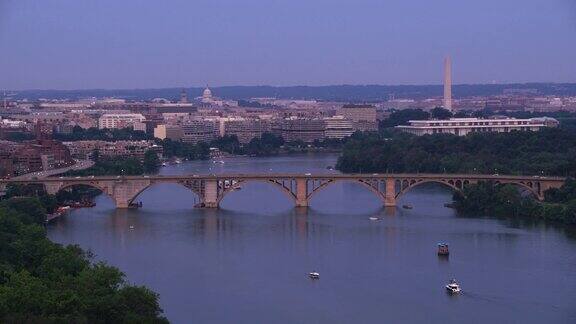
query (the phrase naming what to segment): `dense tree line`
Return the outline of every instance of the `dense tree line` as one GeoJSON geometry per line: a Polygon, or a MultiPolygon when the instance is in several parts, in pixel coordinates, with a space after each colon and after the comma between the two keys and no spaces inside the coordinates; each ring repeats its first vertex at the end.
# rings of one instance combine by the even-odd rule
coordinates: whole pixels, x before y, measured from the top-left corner
{"type": "Polygon", "coordinates": [[[569,179],[561,189],[551,189],[546,192],[546,197],[544,202],[539,202],[532,198],[524,194],[516,187],[512,185],[497,185],[491,182],[481,182],[477,184],[469,185],[464,188],[463,192],[456,192],[454,195],[455,206],[459,211],[467,214],[486,215],[501,217],[523,217],[528,218],[554,221],[572,225],[576,224],[576,181],[569,179]]]}
{"type": "Polygon", "coordinates": [[[156,152],[149,150],[145,152],[143,160],[141,160],[135,157],[101,157],[97,149],[92,153],[92,158],[95,163],[92,167],[82,170],[72,170],[65,173],[64,176],[96,176],[119,175],[139,175],[156,173],[160,166],[161,162],[156,152]]]}
{"type": "Polygon", "coordinates": [[[243,144],[239,142],[238,138],[234,135],[227,135],[211,142],[209,146],[218,148],[223,151],[232,154],[238,155],[265,156],[275,155],[281,153],[303,152],[312,149],[333,149],[331,150],[341,149],[346,140],[334,139],[329,139],[317,140],[312,143],[306,143],[302,141],[295,141],[287,142],[281,137],[265,131],[260,137],[253,138],[249,143],[243,144]]]}
{"type": "Polygon", "coordinates": [[[36,197],[40,202],[48,214],[49,213],[54,213],[59,206],[64,206],[74,201],[79,202],[92,199],[101,194],[101,191],[93,187],[81,185],[71,187],[64,190],[60,190],[56,195],[50,195],[46,193],[43,185],[39,184],[20,185],[14,184],[9,184],[3,199],[23,197],[36,197]]]}
{"type": "Polygon", "coordinates": [[[163,156],[167,158],[177,157],[184,158],[190,160],[201,160],[209,158],[209,144],[201,142],[195,145],[190,143],[186,143],[179,141],[175,141],[168,139],[158,140],[157,143],[163,147],[163,156]]]}
{"type": "Polygon", "coordinates": [[[0,322],[7,323],[167,323],[158,302],[158,295],[145,287],[128,284],[122,272],[101,262],[93,263],[89,254],[77,246],[62,246],[49,241],[42,225],[45,219],[46,210],[37,198],[11,198],[0,203],[0,322]]]}
{"type": "MultiPolygon", "coordinates": [[[[382,120],[379,125],[380,129],[384,129],[394,127],[400,125],[408,125],[409,120],[426,120],[431,118],[436,119],[450,119],[454,115],[449,111],[440,107],[437,107],[428,112],[421,109],[412,109],[394,110],[387,119],[382,120]]],[[[460,113],[457,117],[464,117],[460,113]]]]}
{"type": "Polygon", "coordinates": [[[336,167],[343,172],[436,173],[457,173],[512,174],[576,176],[576,131],[560,128],[547,128],[537,132],[483,133],[475,133],[460,137],[446,134],[415,136],[395,131],[390,131],[384,134],[355,134],[346,144],[336,167]]]}
{"type": "Polygon", "coordinates": [[[131,128],[115,129],[101,129],[93,127],[93,128],[84,129],[78,126],[75,126],[70,134],[58,133],[53,134],[54,139],[62,141],[70,141],[93,140],[111,141],[126,140],[148,140],[152,139],[152,136],[143,131],[138,131],[131,128]]]}
{"type": "Polygon", "coordinates": [[[143,175],[145,170],[144,163],[135,157],[118,157],[116,158],[99,158],[92,167],[82,170],[72,170],[65,173],[64,176],[89,176],[126,175],[143,175]]]}

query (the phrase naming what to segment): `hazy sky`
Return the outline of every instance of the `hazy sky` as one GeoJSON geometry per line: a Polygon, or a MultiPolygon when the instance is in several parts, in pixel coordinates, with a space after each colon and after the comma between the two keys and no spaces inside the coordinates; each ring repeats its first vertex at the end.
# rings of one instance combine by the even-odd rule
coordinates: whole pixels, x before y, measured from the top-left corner
{"type": "Polygon", "coordinates": [[[453,58],[454,83],[524,82],[539,81],[576,82],[576,0],[157,0],[0,0],[0,89],[32,89],[133,88],[213,85],[316,85],[339,84],[435,84],[442,82],[442,58],[449,53],[453,58]]]}

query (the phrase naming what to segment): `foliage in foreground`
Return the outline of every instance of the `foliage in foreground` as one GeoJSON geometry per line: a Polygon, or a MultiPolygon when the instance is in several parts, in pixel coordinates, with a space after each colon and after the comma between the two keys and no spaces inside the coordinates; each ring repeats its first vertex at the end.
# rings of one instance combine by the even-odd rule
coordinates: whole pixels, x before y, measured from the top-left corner
{"type": "Polygon", "coordinates": [[[43,226],[45,210],[39,200],[34,198],[12,198],[0,203],[0,322],[7,323],[167,323],[158,302],[158,295],[146,287],[129,285],[125,279],[125,275],[116,268],[108,266],[103,263],[92,263],[90,254],[76,246],[70,245],[65,247],[48,240],[43,226]]]}

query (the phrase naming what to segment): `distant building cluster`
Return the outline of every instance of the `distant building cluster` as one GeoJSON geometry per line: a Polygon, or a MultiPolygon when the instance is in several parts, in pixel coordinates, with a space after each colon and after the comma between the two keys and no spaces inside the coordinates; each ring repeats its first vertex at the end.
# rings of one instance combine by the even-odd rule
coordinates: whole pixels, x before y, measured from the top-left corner
{"type": "Polygon", "coordinates": [[[49,139],[39,139],[21,142],[15,142],[0,140],[0,178],[10,177],[33,172],[44,171],[73,165],[74,161],[68,148],[60,142],[49,139]]]}
{"type": "MultiPolygon", "coordinates": [[[[121,129],[128,128],[146,133],[155,138],[191,143],[208,142],[224,136],[235,136],[243,145],[267,132],[282,137],[285,141],[310,143],[325,139],[343,139],[358,131],[377,131],[379,122],[387,118],[394,111],[406,109],[420,109],[429,111],[437,107],[445,107],[454,113],[480,111],[497,113],[518,112],[550,112],[557,111],[576,112],[576,97],[563,96],[539,96],[538,91],[533,89],[507,89],[499,96],[452,97],[452,63],[447,57],[444,67],[444,91],[442,96],[422,98],[416,95],[411,98],[395,98],[392,94],[388,100],[366,104],[352,104],[341,102],[260,97],[237,101],[219,98],[208,87],[196,95],[189,95],[187,91],[183,90],[170,99],[158,98],[146,101],[129,100],[116,98],[67,100],[46,100],[42,99],[35,101],[2,99],[0,108],[0,176],[14,175],[49,169],[73,163],[73,158],[86,159],[96,148],[102,156],[134,156],[140,158],[149,148],[162,155],[161,147],[155,146],[153,141],[80,141],[61,143],[49,139],[58,134],[72,134],[75,129],[121,129]]],[[[444,133],[463,135],[476,132],[506,132],[514,130],[534,131],[546,127],[555,127],[559,122],[550,118],[515,119],[509,118],[477,119],[472,118],[455,118],[447,120],[415,120],[397,129],[417,135],[444,133]]]]}
{"type": "Polygon", "coordinates": [[[87,140],[85,141],[81,141],[65,142],[63,143],[67,148],[73,158],[80,159],[90,159],[96,150],[101,157],[132,157],[140,159],[144,158],[145,153],[149,150],[156,152],[158,156],[162,157],[163,150],[162,146],[158,146],[152,141],[128,141],[124,140],[114,141],[87,140]]]}

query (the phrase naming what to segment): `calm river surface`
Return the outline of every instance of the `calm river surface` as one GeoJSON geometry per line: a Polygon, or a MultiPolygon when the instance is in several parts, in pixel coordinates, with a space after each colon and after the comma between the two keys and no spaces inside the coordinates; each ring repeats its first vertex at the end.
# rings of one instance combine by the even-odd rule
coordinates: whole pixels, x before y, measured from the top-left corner
{"type": "MultiPolygon", "coordinates": [[[[140,210],[115,210],[112,200],[103,195],[98,196],[96,208],[75,210],[48,227],[48,235],[55,242],[79,245],[94,252],[97,258],[120,268],[132,283],[145,285],[158,292],[166,316],[173,323],[557,323],[576,323],[576,240],[559,229],[543,226],[529,226],[496,219],[459,217],[454,211],[442,205],[452,199],[449,189],[434,185],[416,188],[405,196],[400,203],[410,203],[414,209],[385,210],[372,192],[357,184],[344,182],[331,185],[314,197],[308,211],[297,210],[279,189],[265,183],[246,183],[242,189],[226,196],[219,210],[192,209],[197,198],[191,191],[177,185],[155,185],[136,198],[144,204],[140,210]],[[464,292],[458,296],[448,296],[443,288],[450,278],[457,278],[464,292]],[[448,260],[437,258],[436,247],[437,242],[449,242],[451,254],[448,260]],[[311,281],[306,274],[314,269],[322,275],[319,281],[311,281]],[[383,217],[380,221],[370,221],[371,216],[383,217]]],[[[215,173],[222,172],[329,172],[326,166],[335,164],[336,154],[286,156],[267,158],[230,158],[223,164],[214,164],[209,161],[190,162],[162,168],[161,174],[215,173]]]]}

